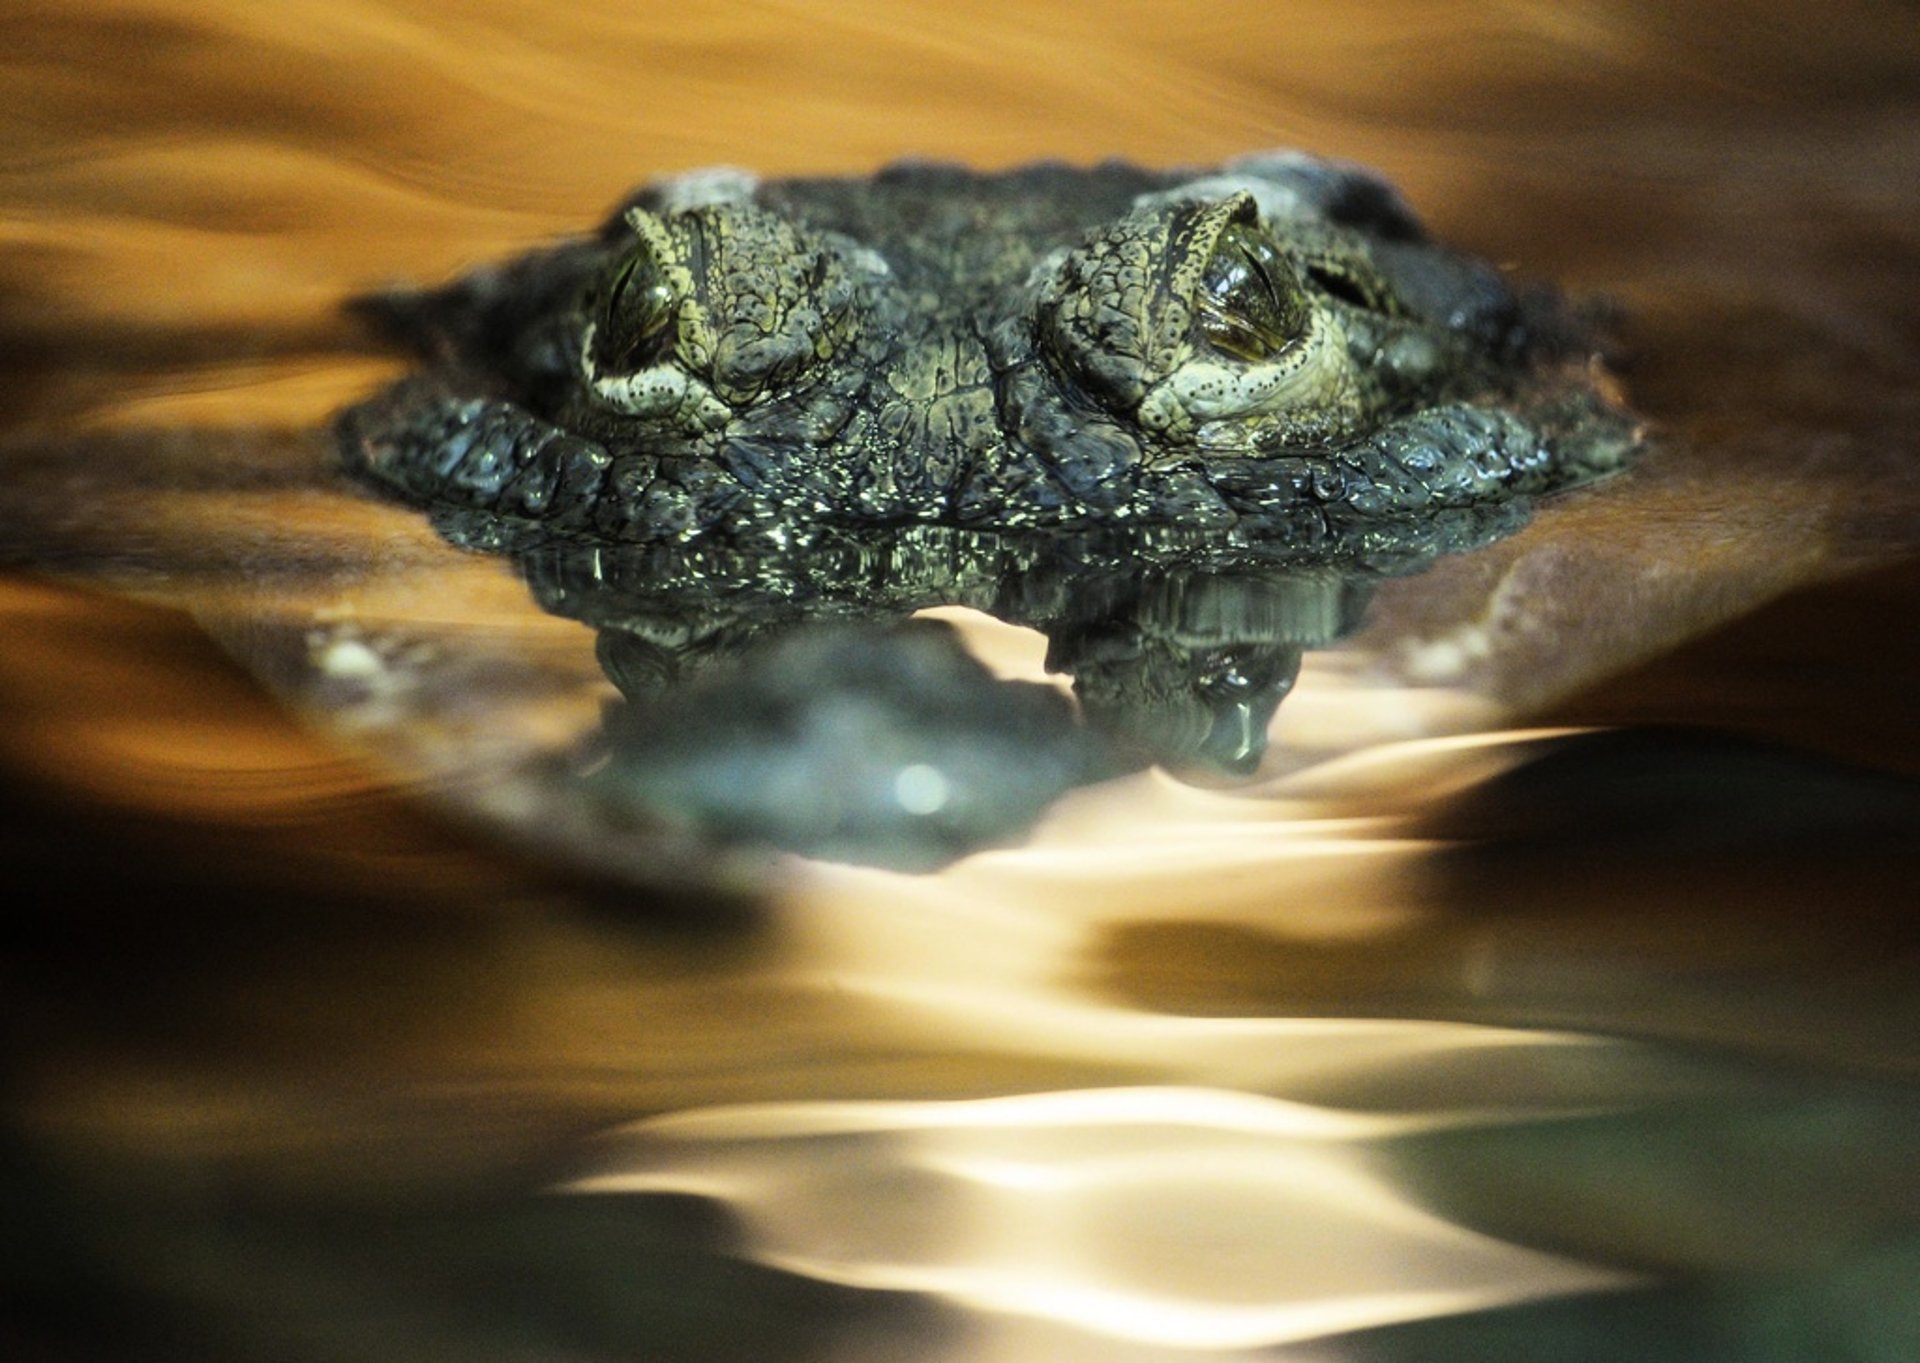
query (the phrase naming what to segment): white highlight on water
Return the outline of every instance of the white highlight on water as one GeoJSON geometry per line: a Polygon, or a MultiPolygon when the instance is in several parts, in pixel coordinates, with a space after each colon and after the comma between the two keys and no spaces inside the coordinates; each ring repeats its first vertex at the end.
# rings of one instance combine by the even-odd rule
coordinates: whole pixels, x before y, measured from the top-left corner
{"type": "MultiPolygon", "coordinates": [[[[1456,1115],[1347,1112],[1255,1094],[1197,1087],[1154,1086],[1041,1093],[978,1101],[759,1104],[682,1113],[641,1123],[614,1136],[604,1168],[567,1186],[574,1193],[680,1193],[720,1198],[743,1218],[756,1259],[816,1279],[871,1289],[926,1293],[981,1314],[988,1333],[1045,1326],[1173,1353],[1269,1348],[1384,1324],[1621,1284],[1624,1277],[1482,1236],[1427,1212],[1394,1185],[1373,1143],[1462,1119],[1456,1115]]],[[[1411,1023],[1394,1040],[1423,1044],[1411,1023]]],[[[1378,1023],[1357,1025],[1380,1039],[1378,1023]]]]}

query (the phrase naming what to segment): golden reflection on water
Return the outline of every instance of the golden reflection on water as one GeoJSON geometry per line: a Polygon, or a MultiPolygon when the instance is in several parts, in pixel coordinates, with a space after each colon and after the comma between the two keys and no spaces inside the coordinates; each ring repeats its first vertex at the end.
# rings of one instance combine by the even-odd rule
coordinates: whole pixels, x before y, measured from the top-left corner
{"type": "MultiPolygon", "coordinates": [[[[1105,1089],[964,1103],[804,1104],[677,1115],[628,1128],[608,1141],[610,1170],[569,1183],[569,1193],[681,1192],[719,1198],[744,1209],[769,1260],[814,1277],[870,1289],[929,1293],[968,1304],[993,1324],[987,1345],[975,1340],[968,1356],[1053,1357],[1062,1346],[1044,1328],[1064,1325],[1109,1347],[1130,1345],[1248,1359],[1269,1348],[1381,1324],[1508,1305],[1531,1297],[1620,1287],[1630,1276],[1594,1272],[1466,1231],[1417,1207],[1371,1168],[1367,1144],[1434,1125],[1424,1116],[1340,1113],[1251,1094],[1202,1089],[1105,1089]],[[831,1205],[849,1189],[871,1190],[855,1226],[831,1205]],[[960,1235],[928,1234],[929,1206],[960,1235]]],[[[1508,1037],[1433,1039],[1430,1032],[1376,1038],[1377,1049],[1513,1044],[1508,1037]]]]}
{"type": "MultiPolygon", "coordinates": [[[[1910,572],[1843,577],[1912,555],[1920,522],[1920,32],[1911,6],[1380,3],[1368,6],[650,5],[108,3],[18,5],[0,21],[0,321],[8,524],[0,657],[8,859],[51,937],[9,950],[1,1011],[22,1077],[7,1123],[88,1226],[86,1266],[259,1336],[273,1357],[378,1357],[433,1330],[405,1305],[373,1309],[309,1259],[276,1290],[371,1335],[302,1334],[246,1265],[205,1251],[202,1220],[255,1199],[298,1208],[276,1230],[304,1248],[321,1209],[355,1227],[346,1263],[379,1238],[354,1217],[546,1185],[606,1126],[676,1112],[636,1135],[639,1164],[758,1113],[774,1146],[809,1120],[892,1123],[893,1137],[811,1159],[713,1146],[750,1252],[825,1279],[918,1287],[984,1308],[994,1327],[945,1357],[1163,1357],[1221,1321],[1154,1333],[1216,1288],[1138,1219],[1186,1214],[1171,1242],[1266,1282],[1241,1230],[1301,1215],[1413,1224],[1470,1254],[1421,1264],[1378,1234],[1325,1257],[1326,1302],[1386,1284],[1358,1313],[1235,1339],[1296,1338],[1658,1270],[1690,1275],[1867,1261],[1916,1223],[1904,1109],[1849,1086],[1915,1069],[1914,954],[1897,817],[1873,834],[1809,820],[1705,850],[1640,832],[1578,844],[1588,770],[1544,800],[1544,843],[1524,801],[1471,803],[1538,750],[1527,721],[1711,719],[1913,772],[1910,572]],[[903,154],[1003,165],[1039,157],[1193,163],[1288,143],[1384,168],[1443,236],[1522,269],[1617,298],[1631,317],[1629,391],[1669,444],[1630,479],[1572,497],[1515,540],[1382,591],[1363,633],[1309,663],[1275,730],[1277,759],[1252,787],[1204,792],[1152,775],[1075,794],[1020,848],[973,858],[942,878],[759,864],[721,889],[686,890],[689,867],[595,858],[541,819],[538,787],[486,779],[588,725],[602,695],[582,627],[538,613],[502,565],[449,552],[410,513],[338,496],[315,424],[392,371],[335,313],[342,296],[397,279],[428,280],[587,223],[642,178],[721,161],[772,173],[859,172],[903,154]],[[1367,1127],[1492,1114],[1482,1145],[1534,1180],[1522,1200],[1458,1149],[1237,1152],[1204,1178],[1190,1158],[1228,1143],[1216,1100],[1367,1127]],[[317,705],[297,724],[215,654],[183,610],[285,696],[392,644],[444,659],[439,710],[317,705]],[[1087,1244],[1031,1297],[1035,1221],[940,1222],[916,1197],[930,1168],[947,1194],[1079,1184],[1087,1244]],[[1175,1138],[1141,1141],[1133,1184],[1047,1142],[1143,1096],[1175,1138]],[[1058,1325],[1126,1319],[1091,1271],[1163,1298],[1126,1355],[1058,1325]],[[1631,1123],[1673,1109],[1735,1165],[1729,1189],[1631,1123]],[[997,1245],[970,1286],[907,1281],[960,1226],[997,1245]],[[1610,677],[1808,583],[1759,637],[1731,631],[1618,683],[1610,677]],[[1807,1089],[1815,1116],[1787,1133],[1725,1123],[1807,1089]],[[1644,1206],[1578,1176],[1643,1148],[1667,1161],[1618,1173],[1644,1206]],[[1028,1145],[977,1150],[952,1134],[985,1111],[1028,1145]],[[114,1213],[160,1190],[187,1210],[151,1232],[114,1213]],[[1789,1167],[1825,1170],[1813,1193],[1760,1177],[1789,1167]],[[1599,1109],[1629,1126],[1581,1145],[1599,1109]]],[[[1033,673],[1034,637],[974,624],[1005,674],[1033,673]]],[[[1844,811],[1863,789],[1840,781],[1814,795],[1844,811]]],[[[500,1357],[472,1337],[431,1357],[500,1357]]]]}

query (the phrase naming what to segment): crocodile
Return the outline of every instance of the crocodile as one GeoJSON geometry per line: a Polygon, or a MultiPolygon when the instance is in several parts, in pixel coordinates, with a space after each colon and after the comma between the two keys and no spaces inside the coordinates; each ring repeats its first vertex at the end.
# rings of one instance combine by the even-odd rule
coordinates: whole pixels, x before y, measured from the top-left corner
{"type": "Polygon", "coordinates": [[[432,288],[362,299],[361,312],[424,360],[418,371],[340,415],[337,431],[349,471],[412,504],[599,543],[785,545],[819,527],[1176,533],[1212,544],[1281,544],[1304,561],[1383,550],[1437,515],[1527,499],[1622,469],[1642,444],[1639,426],[1619,404],[1581,314],[1550,289],[1518,289],[1492,266],[1435,243],[1396,191],[1371,171],[1294,152],[1265,152],[1199,171],[1039,164],[986,174],[944,164],[900,163],[867,177],[762,179],[738,170],[701,171],[655,182],[623,201],[599,229],[432,288]]]}

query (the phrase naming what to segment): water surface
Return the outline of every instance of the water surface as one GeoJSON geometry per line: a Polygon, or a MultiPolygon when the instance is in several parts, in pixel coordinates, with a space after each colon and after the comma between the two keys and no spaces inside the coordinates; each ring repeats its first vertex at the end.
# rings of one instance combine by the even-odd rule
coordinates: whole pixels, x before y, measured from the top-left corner
{"type": "MultiPolygon", "coordinates": [[[[0,749],[8,862],[24,892],[0,992],[14,1072],[3,1142],[11,1326],[40,1357],[353,1358],[1185,1358],[1911,1358],[1916,1353],[1914,822],[1914,552],[1920,391],[1920,38],[1911,6],[1372,5],[1086,12],[851,6],[602,7],[140,4],[18,7],[5,26],[0,271],[6,374],[0,749]],[[1023,842],[932,875],[617,839],[569,822],[529,757],[566,749],[612,696],[587,623],[539,611],[507,562],[454,550],[417,518],[342,487],[322,423],[396,370],[337,313],[341,297],[397,279],[428,280],[592,222],[635,181],[706,163],[845,174],[909,153],[1000,166],[1038,157],[1192,163],[1289,143],[1380,166],[1448,241],[1619,305],[1627,389],[1660,441],[1633,475],[1562,499],[1511,539],[1378,588],[1360,627],[1306,658],[1251,781],[1195,783],[1144,770],[1070,793],[1023,842]]],[[[1049,685],[1037,635],[964,615],[968,644],[1000,676],[1049,685]]]]}

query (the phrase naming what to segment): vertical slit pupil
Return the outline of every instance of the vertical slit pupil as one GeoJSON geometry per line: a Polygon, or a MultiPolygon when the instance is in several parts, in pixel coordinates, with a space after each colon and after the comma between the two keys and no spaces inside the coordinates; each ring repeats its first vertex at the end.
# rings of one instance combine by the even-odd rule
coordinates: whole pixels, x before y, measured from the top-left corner
{"type": "Polygon", "coordinates": [[[603,358],[613,367],[631,367],[651,357],[649,352],[657,352],[673,314],[673,297],[650,254],[642,249],[628,258],[617,272],[608,293],[608,300],[601,328],[603,358]]]}
{"type": "Polygon", "coordinates": [[[1214,347],[1247,361],[1267,360],[1298,338],[1306,328],[1307,308],[1304,295],[1291,265],[1273,241],[1251,224],[1232,223],[1223,229],[1207,264],[1198,301],[1200,326],[1214,347]]]}

